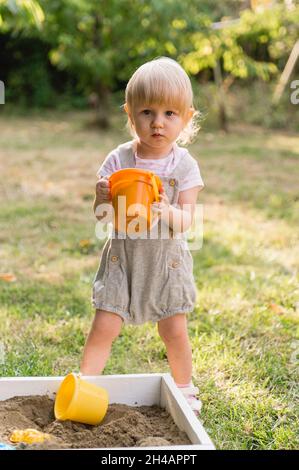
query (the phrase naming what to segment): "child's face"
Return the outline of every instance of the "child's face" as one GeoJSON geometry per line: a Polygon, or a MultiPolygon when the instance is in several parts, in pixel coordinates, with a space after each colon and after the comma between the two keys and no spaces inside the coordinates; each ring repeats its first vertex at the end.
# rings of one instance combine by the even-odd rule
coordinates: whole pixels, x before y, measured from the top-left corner
{"type": "Polygon", "coordinates": [[[168,149],[171,144],[175,142],[181,132],[193,114],[194,111],[191,107],[186,117],[176,109],[165,105],[153,105],[147,106],[138,106],[134,107],[129,111],[127,105],[125,105],[125,109],[128,114],[140,141],[155,149],[163,150],[163,148],[168,149]]]}

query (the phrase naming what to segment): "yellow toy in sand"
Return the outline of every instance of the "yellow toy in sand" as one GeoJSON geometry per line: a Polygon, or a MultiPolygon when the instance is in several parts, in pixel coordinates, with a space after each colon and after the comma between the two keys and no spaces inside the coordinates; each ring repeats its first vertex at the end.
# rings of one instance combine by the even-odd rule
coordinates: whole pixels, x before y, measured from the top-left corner
{"type": "Polygon", "coordinates": [[[43,443],[46,440],[51,439],[50,435],[31,428],[29,428],[24,430],[20,430],[18,429],[13,431],[10,437],[10,441],[15,443],[19,443],[21,442],[29,444],[39,443],[43,443]]]}

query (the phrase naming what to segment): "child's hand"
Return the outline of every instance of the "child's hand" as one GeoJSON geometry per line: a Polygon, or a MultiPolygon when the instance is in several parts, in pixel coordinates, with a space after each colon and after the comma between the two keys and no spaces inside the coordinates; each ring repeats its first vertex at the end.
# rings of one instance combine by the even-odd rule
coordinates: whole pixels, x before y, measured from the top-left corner
{"type": "Polygon", "coordinates": [[[163,187],[162,186],[161,192],[159,196],[160,201],[159,202],[155,202],[151,204],[151,209],[152,207],[153,212],[160,214],[158,215],[162,214],[162,213],[164,209],[169,207],[170,206],[170,202],[168,197],[163,187]]]}
{"type": "Polygon", "coordinates": [[[111,199],[110,184],[108,180],[109,179],[108,175],[100,178],[96,185],[96,197],[99,201],[104,202],[111,201],[111,199]]]}

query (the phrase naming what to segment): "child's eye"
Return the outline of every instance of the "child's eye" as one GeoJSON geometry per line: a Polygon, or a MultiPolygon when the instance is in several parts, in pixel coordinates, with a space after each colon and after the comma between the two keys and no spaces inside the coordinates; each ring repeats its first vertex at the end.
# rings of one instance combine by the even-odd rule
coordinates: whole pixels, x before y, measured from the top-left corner
{"type": "Polygon", "coordinates": [[[173,111],[166,111],[166,115],[169,116],[171,116],[175,114],[173,111]]]}
{"type": "Polygon", "coordinates": [[[146,109],[142,111],[143,114],[148,115],[149,115],[151,111],[148,109],[146,109]]]}

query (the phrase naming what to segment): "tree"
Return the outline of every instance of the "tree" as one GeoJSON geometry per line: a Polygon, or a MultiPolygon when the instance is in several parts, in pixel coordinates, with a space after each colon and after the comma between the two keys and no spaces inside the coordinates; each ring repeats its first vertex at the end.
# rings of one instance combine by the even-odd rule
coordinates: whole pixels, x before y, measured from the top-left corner
{"type": "Polygon", "coordinates": [[[279,60],[289,54],[298,35],[299,15],[299,8],[286,9],[284,5],[278,5],[274,8],[255,11],[247,9],[242,11],[239,19],[232,21],[226,21],[216,25],[210,20],[208,32],[197,31],[189,36],[190,51],[179,55],[180,60],[184,67],[190,74],[197,75],[202,71],[209,68],[213,70],[216,84],[219,90],[219,113],[221,127],[227,131],[227,120],[225,112],[225,94],[235,79],[257,78],[267,81],[279,71],[279,60]]]}
{"type": "Polygon", "coordinates": [[[93,94],[94,101],[97,105],[97,120],[101,127],[108,127],[108,94],[120,83],[126,82],[134,70],[145,61],[161,55],[176,57],[179,51],[185,49],[184,29],[198,30],[203,22],[202,17],[193,1],[187,0],[183,3],[178,0],[166,0],[162,2],[155,0],[145,2],[138,0],[89,0],[62,0],[58,2],[48,2],[41,0],[41,4],[46,12],[46,20],[43,34],[52,45],[50,56],[51,62],[60,69],[68,69],[77,75],[82,89],[88,94],[93,94]]]}
{"type": "Polygon", "coordinates": [[[44,13],[38,1],[36,0],[0,0],[0,33],[5,33],[9,31],[16,33],[21,31],[28,34],[32,33],[34,29],[42,30],[41,29],[45,19],[44,13]]]}

